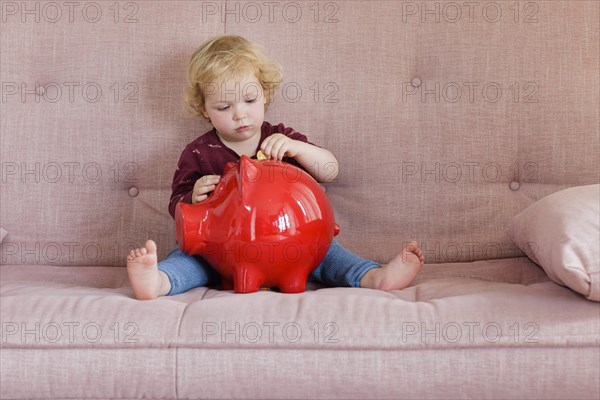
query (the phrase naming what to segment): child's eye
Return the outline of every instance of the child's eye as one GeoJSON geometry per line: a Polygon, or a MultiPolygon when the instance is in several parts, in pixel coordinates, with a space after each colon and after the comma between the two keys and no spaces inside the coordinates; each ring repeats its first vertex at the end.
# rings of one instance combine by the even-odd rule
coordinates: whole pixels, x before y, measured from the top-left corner
{"type": "Polygon", "coordinates": [[[247,99],[246,102],[249,103],[253,103],[258,100],[256,99],[258,98],[255,98],[251,99],[247,99]]]}
{"type": "Polygon", "coordinates": [[[220,111],[224,111],[228,109],[230,107],[228,106],[224,106],[222,107],[218,107],[217,110],[220,111]]]}

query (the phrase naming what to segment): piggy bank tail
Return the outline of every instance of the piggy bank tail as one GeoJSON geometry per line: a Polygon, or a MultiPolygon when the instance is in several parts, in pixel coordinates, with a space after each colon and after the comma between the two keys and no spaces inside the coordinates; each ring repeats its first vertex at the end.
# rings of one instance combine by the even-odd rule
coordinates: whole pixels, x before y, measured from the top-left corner
{"type": "Polygon", "coordinates": [[[340,228],[338,224],[336,222],[334,225],[334,230],[333,235],[336,236],[339,234],[340,230],[340,228]]]}

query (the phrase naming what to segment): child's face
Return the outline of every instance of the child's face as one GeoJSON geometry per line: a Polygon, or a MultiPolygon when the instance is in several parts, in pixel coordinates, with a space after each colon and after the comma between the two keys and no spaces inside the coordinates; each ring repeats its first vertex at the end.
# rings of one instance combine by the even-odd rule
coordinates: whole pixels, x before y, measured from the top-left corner
{"type": "Polygon", "coordinates": [[[252,73],[248,73],[241,78],[225,80],[224,82],[207,85],[205,103],[204,116],[210,119],[223,140],[234,142],[242,142],[261,135],[261,129],[264,119],[264,107],[266,100],[260,83],[252,73]]]}

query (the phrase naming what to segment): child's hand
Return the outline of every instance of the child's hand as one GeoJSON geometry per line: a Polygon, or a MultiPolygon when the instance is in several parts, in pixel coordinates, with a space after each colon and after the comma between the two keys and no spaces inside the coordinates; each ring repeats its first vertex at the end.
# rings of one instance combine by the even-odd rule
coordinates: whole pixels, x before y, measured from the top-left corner
{"type": "Polygon", "coordinates": [[[265,138],[260,147],[263,152],[268,159],[282,160],[284,156],[289,157],[294,157],[297,155],[302,142],[294,140],[282,134],[278,133],[265,138]]]}
{"type": "Polygon", "coordinates": [[[218,175],[205,175],[196,181],[193,190],[191,200],[193,205],[207,199],[208,193],[212,192],[215,188],[221,177],[218,175]]]}

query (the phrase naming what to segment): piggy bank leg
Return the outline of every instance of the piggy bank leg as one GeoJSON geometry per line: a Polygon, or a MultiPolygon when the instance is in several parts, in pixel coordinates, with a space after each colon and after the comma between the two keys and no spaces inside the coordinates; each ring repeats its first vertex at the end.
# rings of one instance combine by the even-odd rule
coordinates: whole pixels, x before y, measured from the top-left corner
{"type": "Polygon", "coordinates": [[[237,293],[250,293],[257,292],[264,280],[262,272],[251,266],[239,266],[234,269],[233,273],[233,277],[234,291],[237,293]]]}
{"type": "Polygon", "coordinates": [[[289,274],[282,278],[281,282],[278,286],[283,293],[299,293],[304,292],[306,285],[308,274],[304,271],[300,271],[292,274],[289,274]]]}

